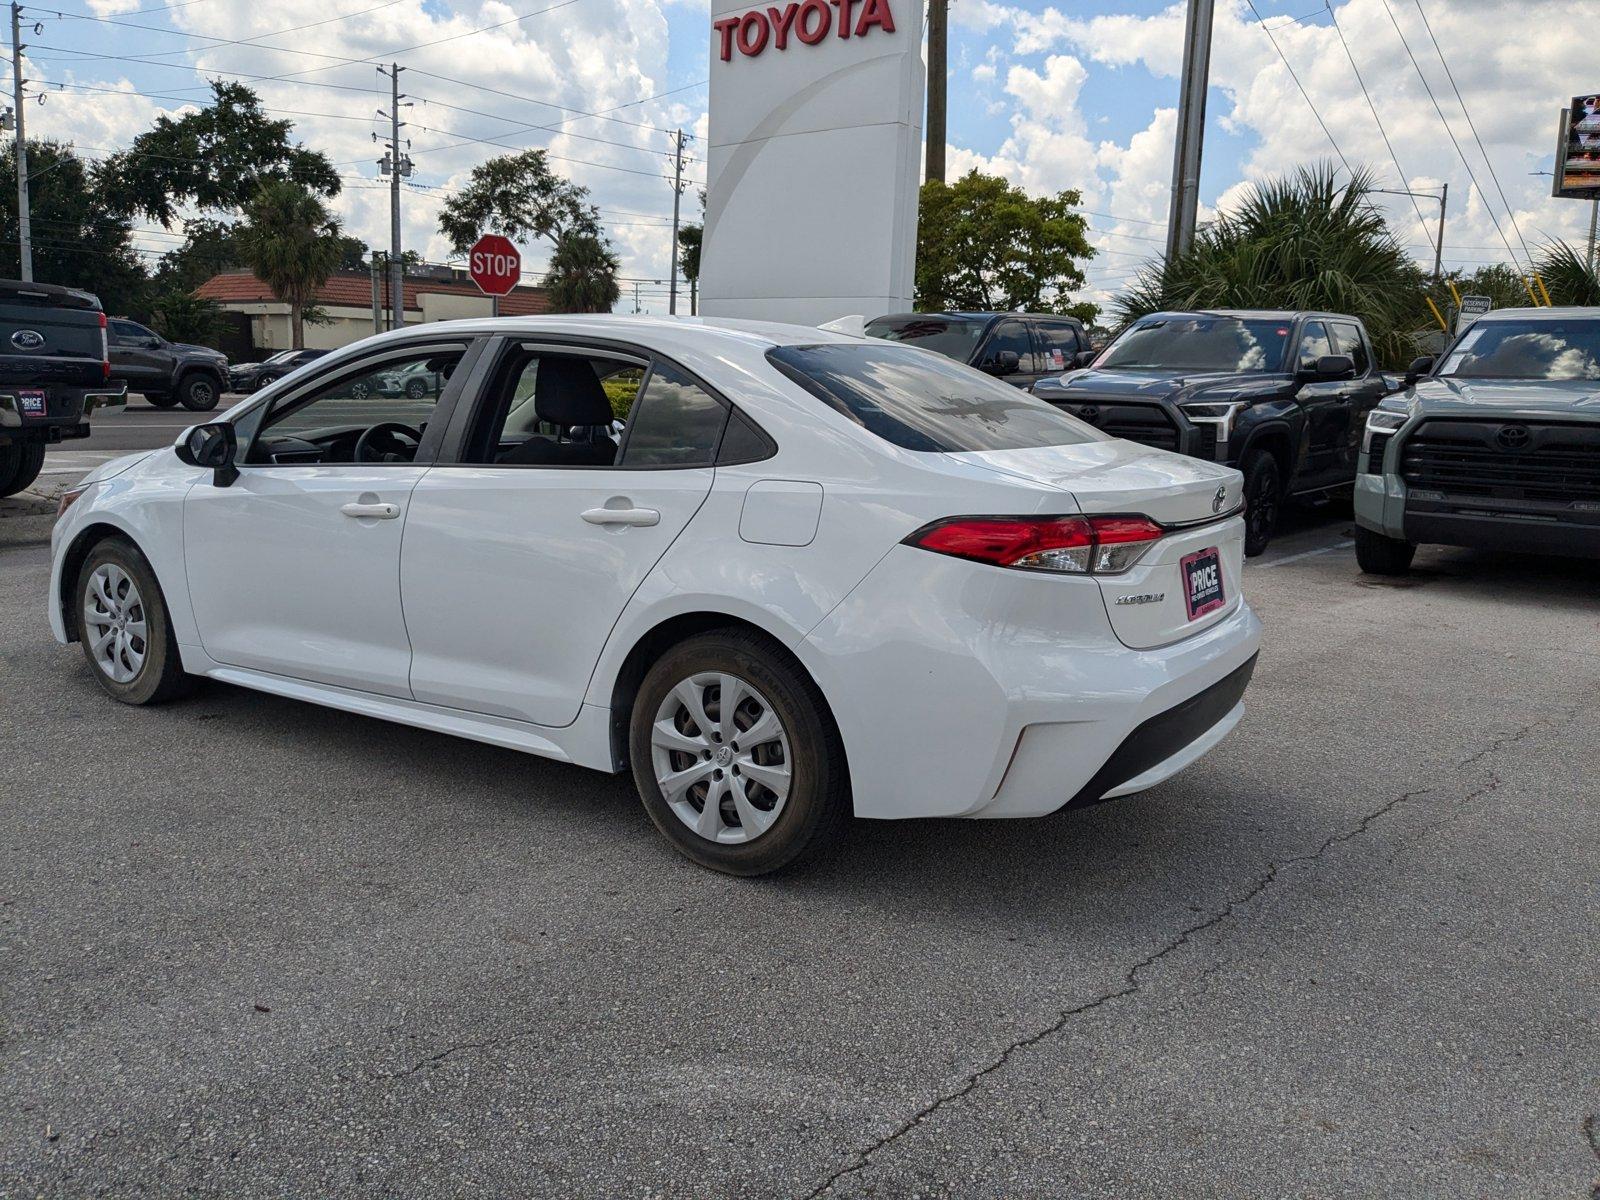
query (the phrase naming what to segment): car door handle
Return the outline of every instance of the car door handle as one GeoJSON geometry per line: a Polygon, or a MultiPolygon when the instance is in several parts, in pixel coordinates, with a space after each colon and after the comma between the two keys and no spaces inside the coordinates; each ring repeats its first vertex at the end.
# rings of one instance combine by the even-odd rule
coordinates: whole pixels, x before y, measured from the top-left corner
{"type": "Polygon", "coordinates": [[[656,510],[641,508],[614,508],[602,507],[583,511],[581,515],[585,522],[596,525],[612,525],[642,527],[655,526],[660,522],[660,513],[656,510]]]}
{"type": "Polygon", "coordinates": [[[400,514],[400,506],[393,503],[369,503],[351,502],[343,505],[340,510],[345,516],[356,518],[396,519],[400,514]]]}

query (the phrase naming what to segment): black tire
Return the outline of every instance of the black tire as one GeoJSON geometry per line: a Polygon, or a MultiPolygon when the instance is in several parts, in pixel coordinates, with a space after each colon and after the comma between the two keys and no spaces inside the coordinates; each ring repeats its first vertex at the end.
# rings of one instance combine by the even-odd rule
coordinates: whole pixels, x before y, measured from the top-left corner
{"type": "Polygon", "coordinates": [[[44,442],[29,442],[0,443],[0,497],[9,497],[21,492],[34,482],[42,470],[46,449],[44,442]]]}
{"type": "Polygon", "coordinates": [[[407,382],[404,389],[404,393],[406,397],[414,400],[426,397],[429,391],[428,385],[423,381],[416,378],[407,382]]]}
{"type": "MultiPolygon", "coordinates": [[[[821,693],[797,666],[762,637],[741,629],[726,629],[695,636],[671,648],[650,668],[640,686],[630,718],[630,760],[644,808],[657,828],[682,854],[705,868],[739,876],[763,875],[819,855],[837,839],[851,812],[849,780],[842,740],[821,693]],[[775,759],[777,741],[746,747],[743,755],[766,754],[762,762],[788,769],[788,793],[771,825],[747,841],[729,844],[700,835],[669,803],[657,779],[652,737],[658,711],[678,686],[700,675],[730,673],[760,694],[741,703],[733,729],[748,728],[749,703],[759,713],[757,699],[766,701],[780,724],[788,753],[775,759]]],[[[773,794],[747,773],[738,786],[746,802],[776,807],[773,794]]],[[[707,715],[721,726],[720,687],[708,687],[700,694],[707,715]]],[[[698,783],[686,787],[681,802],[689,813],[705,813],[705,792],[694,808],[698,783]]],[[[670,768],[679,767],[678,757],[697,767],[700,761],[693,752],[664,751],[670,768]]],[[[731,794],[718,804],[718,815],[735,810],[731,794]]],[[[737,819],[723,825],[731,835],[744,827],[737,819]]],[[[727,751],[738,750],[736,738],[729,737],[727,751]]],[[[730,776],[737,775],[736,763],[727,767],[730,776]]]]}
{"type": "Polygon", "coordinates": [[[184,376],[179,383],[179,397],[184,408],[197,412],[211,411],[216,408],[222,391],[213,376],[200,372],[196,372],[184,376]]]}
{"type": "Polygon", "coordinates": [[[1417,546],[1405,540],[1391,538],[1357,524],[1355,531],[1355,543],[1358,565],[1362,571],[1368,574],[1387,576],[1399,576],[1407,574],[1413,561],[1417,546]]]}
{"type": "Polygon", "coordinates": [[[72,601],[81,646],[95,679],[109,695],[124,703],[136,705],[158,704],[178,697],[191,689],[194,679],[182,670],[180,654],[163,595],[147,560],[133,544],[119,537],[110,537],[94,545],[84,559],[75,582],[72,601]],[[94,630],[84,615],[96,571],[108,564],[117,568],[131,580],[138,593],[139,604],[128,612],[130,619],[142,619],[146,633],[143,642],[142,663],[130,679],[118,681],[96,655],[94,630]]]}
{"type": "Polygon", "coordinates": [[[1259,556],[1266,550],[1277,527],[1283,500],[1283,491],[1281,473],[1276,457],[1268,450],[1258,449],[1251,452],[1243,463],[1246,534],[1244,551],[1247,557],[1259,556]]]}
{"type": "Polygon", "coordinates": [[[143,398],[150,406],[160,409],[171,409],[179,403],[179,399],[176,395],[168,394],[144,394],[143,398]]]}

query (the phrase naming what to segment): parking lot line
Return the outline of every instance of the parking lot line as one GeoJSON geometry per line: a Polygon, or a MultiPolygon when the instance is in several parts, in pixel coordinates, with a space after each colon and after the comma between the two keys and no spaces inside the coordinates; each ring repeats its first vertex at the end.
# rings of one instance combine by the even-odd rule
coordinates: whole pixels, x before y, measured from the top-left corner
{"type": "Polygon", "coordinates": [[[1255,568],[1262,569],[1276,567],[1311,557],[1350,547],[1354,545],[1353,539],[1345,539],[1335,544],[1306,550],[1264,563],[1254,564],[1255,568]]]}

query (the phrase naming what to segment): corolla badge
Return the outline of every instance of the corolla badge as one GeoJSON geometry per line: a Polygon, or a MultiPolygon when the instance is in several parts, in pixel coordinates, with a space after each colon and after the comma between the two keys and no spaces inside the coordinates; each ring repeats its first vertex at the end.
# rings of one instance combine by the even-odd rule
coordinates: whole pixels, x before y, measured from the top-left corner
{"type": "Polygon", "coordinates": [[[16,348],[24,350],[35,350],[45,345],[45,338],[41,333],[30,329],[19,329],[12,334],[10,340],[16,348]]]}
{"type": "Polygon", "coordinates": [[[1212,507],[1214,513],[1220,513],[1226,501],[1227,494],[1225,485],[1220,485],[1213,498],[1212,507]]]}

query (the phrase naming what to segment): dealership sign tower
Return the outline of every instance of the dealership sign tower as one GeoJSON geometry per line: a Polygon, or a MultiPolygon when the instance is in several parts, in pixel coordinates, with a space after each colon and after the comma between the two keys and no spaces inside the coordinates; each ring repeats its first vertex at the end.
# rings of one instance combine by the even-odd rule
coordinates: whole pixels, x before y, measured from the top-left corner
{"type": "Polygon", "coordinates": [[[911,309],[920,164],[924,69],[921,57],[922,0],[803,0],[756,6],[712,0],[707,210],[700,279],[701,313],[711,316],[735,316],[814,324],[853,314],[872,316],[911,309]]]}

